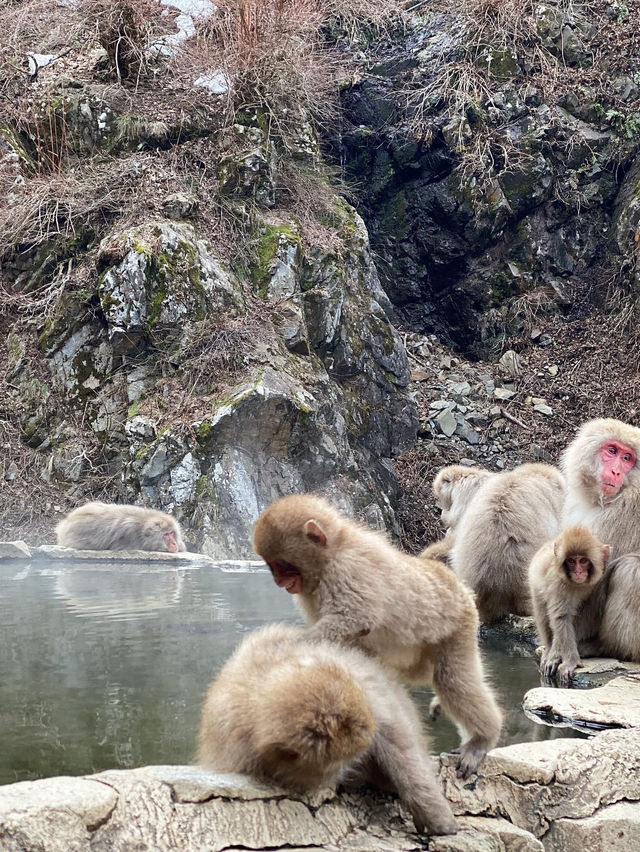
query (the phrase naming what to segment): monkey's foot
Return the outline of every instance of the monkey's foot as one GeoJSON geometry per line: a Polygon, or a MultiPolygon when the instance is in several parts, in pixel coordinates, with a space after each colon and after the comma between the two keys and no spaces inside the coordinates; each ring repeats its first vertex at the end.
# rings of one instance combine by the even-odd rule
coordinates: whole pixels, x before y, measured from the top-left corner
{"type": "Polygon", "coordinates": [[[438,696],[434,696],[429,705],[429,717],[430,721],[434,722],[440,717],[442,710],[440,702],[438,696]]]}
{"type": "Polygon", "coordinates": [[[417,809],[413,814],[413,818],[416,830],[419,834],[436,835],[444,835],[457,834],[459,827],[451,810],[446,806],[441,814],[434,816],[433,813],[420,813],[417,809]]]}
{"type": "Polygon", "coordinates": [[[465,779],[477,771],[477,769],[487,752],[487,748],[471,741],[461,745],[461,746],[452,750],[453,753],[459,755],[457,763],[457,777],[465,779]]]}

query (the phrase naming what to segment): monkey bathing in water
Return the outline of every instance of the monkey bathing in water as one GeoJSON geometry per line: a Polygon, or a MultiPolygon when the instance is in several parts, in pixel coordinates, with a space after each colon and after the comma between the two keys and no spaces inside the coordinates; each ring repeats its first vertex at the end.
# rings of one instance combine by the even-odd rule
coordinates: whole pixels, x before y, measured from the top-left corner
{"type": "Polygon", "coordinates": [[[432,683],[443,710],[457,722],[464,738],[459,750],[458,774],[464,777],[475,771],[487,750],[496,745],[503,718],[492,692],[485,679],[477,641],[478,617],[472,594],[445,565],[438,561],[409,556],[396,549],[384,536],[342,516],[329,502],[313,495],[303,494],[278,499],[259,516],[254,529],[254,548],[269,566],[276,584],[295,596],[310,623],[309,637],[358,646],[409,683],[432,683]]]}

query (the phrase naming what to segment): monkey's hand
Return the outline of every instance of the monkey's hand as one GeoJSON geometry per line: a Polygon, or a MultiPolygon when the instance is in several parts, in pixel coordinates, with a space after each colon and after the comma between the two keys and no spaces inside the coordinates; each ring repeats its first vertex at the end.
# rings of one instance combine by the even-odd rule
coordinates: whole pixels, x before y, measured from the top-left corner
{"type": "Polygon", "coordinates": [[[575,672],[575,670],[581,666],[580,660],[570,659],[564,661],[558,666],[557,673],[557,681],[560,686],[564,687],[568,687],[571,685],[575,672]]]}
{"type": "Polygon", "coordinates": [[[456,775],[460,778],[466,779],[472,774],[476,772],[479,765],[486,754],[487,749],[470,739],[468,742],[464,743],[459,747],[452,750],[454,753],[459,755],[456,775]]]}
{"type": "Polygon", "coordinates": [[[326,641],[333,642],[344,645],[358,645],[359,640],[369,633],[369,628],[365,626],[352,623],[345,618],[338,616],[323,616],[313,625],[307,629],[305,638],[311,642],[326,641]]]}
{"type": "Polygon", "coordinates": [[[562,657],[552,651],[542,657],[540,664],[540,669],[542,676],[545,681],[552,681],[559,666],[562,661],[562,657]]]}
{"type": "Polygon", "coordinates": [[[440,716],[442,710],[440,700],[437,695],[434,696],[429,705],[429,717],[430,721],[435,722],[440,716]]]}

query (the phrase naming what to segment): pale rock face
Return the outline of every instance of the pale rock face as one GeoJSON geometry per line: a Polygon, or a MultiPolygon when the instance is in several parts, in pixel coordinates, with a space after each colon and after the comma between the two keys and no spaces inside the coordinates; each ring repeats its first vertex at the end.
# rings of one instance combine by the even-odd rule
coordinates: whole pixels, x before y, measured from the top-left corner
{"type": "MultiPolygon", "coordinates": [[[[307,796],[287,797],[281,790],[257,784],[242,775],[219,775],[191,766],[156,766],[108,772],[77,778],[55,778],[0,787],[0,821],[11,852],[24,852],[37,846],[47,852],[100,849],[198,850],[249,847],[256,850],[279,848],[330,848],[340,852],[357,849],[405,852],[416,849],[416,836],[407,813],[400,808],[396,797],[369,792],[336,793],[328,788],[307,796]]],[[[427,845],[435,852],[601,852],[633,852],[640,836],[640,805],[633,799],[640,748],[636,732],[611,731],[589,740],[557,740],[493,750],[488,756],[473,784],[456,779],[453,761],[444,768],[445,789],[458,814],[459,832],[455,836],[430,838],[427,845]]]]}

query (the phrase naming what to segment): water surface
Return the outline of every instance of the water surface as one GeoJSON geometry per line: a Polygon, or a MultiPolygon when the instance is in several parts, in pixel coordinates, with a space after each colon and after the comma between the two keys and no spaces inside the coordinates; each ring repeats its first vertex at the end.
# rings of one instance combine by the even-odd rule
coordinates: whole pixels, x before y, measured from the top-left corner
{"type": "MultiPolygon", "coordinates": [[[[300,621],[291,597],[275,586],[268,571],[222,570],[209,564],[172,567],[166,563],[85,563],[56,561],[45,564],[0,563],[0,783],[66,774],[79,775],[110,768],[129,768],[149,764],[189,763],[193,760],[202,698],[209,683],[245,633],[270,620],[300,621]]],[[[540,683],[533,659],[508,655],[498,645],[485,652],[508,716],[502,744],[571,734],[527,720],[519,705],[526,690],[540,683]]],[[[448,750],[459,742],[452,724],[443,718],[431,727],[434,751],[448,750]]],[[[413,692],[421,705],[427,706],[431,692],[422,688],[413,692]]]]}

